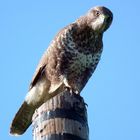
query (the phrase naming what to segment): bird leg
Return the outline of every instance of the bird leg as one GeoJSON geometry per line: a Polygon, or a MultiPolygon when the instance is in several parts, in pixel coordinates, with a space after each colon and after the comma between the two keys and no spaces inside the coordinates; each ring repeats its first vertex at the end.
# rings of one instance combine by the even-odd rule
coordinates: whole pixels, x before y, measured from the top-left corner
{"type": "Polygon", "coordinates": [[[64,84],[67,91],[69,91],[72,96],[73,93],[78,94],[80,93],[76,90],[76,92],[69,84],[67,79],[65,77],[64,79],[64,84]]]}

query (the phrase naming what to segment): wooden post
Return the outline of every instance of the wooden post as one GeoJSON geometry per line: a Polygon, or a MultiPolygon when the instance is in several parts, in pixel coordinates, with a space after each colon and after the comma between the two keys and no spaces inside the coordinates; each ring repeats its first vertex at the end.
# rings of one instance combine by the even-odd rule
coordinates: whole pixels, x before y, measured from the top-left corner
{"type": "Polygon", "coordinates": [[[87,112],[83,98],[80,96],[75,94],[71,94],[67,91],[64,91],[64,92],[57,95],[52,98],[46,102],[36,110],[34,114],[32,119],[33,121],[32,125],[33,127],[33,139],[36,140],[88,140],[89,138],[89,132],[87,120],[87,112]]]}

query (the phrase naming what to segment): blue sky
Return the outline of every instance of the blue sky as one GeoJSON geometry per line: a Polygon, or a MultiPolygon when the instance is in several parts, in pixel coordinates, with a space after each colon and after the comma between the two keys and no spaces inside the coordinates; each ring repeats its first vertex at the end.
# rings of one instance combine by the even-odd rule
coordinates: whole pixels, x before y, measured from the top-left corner
{"type": "Polygon", "coordinates": [[[84,89],[81,93],[88,105],[88,119],[90,131],[90,140],[136,140],[140,139],[140,59],[140,49],[139,45],[140,37],[140,7],[139,9],[140,1],[138,0],[115,0],[73,0],[69,1],[61,0],[58,1],[54,0],[43,0],[39,1],[35,0],[20,0],[0,0],[0,62],[1,66],[0,71],[0,81],[1,93],[0,110],[1,110],[0,117],[0,139],[7,140],[19,140],[32,139],[32,128],[31,126],[25,134],[17,138],[9,136],[9,127],[12,119],[22,102],[27,92],[29,84],[37,64],[44,51],[48,46],[50,42],[58,31],[65,26],[74,21],[80,16],[87,12],[90,8],[96,5],[103,5],[111,9],[114,14],[114,20],[112,26],[104,35],[104,49],[101,61],[92,77],[84,89]]]}

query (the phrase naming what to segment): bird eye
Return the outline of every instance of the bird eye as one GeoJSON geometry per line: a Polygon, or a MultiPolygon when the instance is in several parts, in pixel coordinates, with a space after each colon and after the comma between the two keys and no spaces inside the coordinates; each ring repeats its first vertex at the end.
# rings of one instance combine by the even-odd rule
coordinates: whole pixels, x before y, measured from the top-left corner
{"type": "Polygon", "coordinates": [[[99,11],[95,11],[95,15],[96,17],[100,15],[100,12],[99,11]]]}

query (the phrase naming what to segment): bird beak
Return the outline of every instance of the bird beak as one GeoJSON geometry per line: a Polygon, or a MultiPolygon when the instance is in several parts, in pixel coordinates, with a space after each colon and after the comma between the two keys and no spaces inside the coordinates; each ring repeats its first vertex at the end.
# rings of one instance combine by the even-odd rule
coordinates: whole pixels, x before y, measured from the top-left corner
{"type": "Polygon", "coordinates": [[[101,15],[101,16],[103,23],[102,30],[105,31],[108,29],[111,24],[112,20],[112,19],[113,18],[108,15],[101,15]]]}

